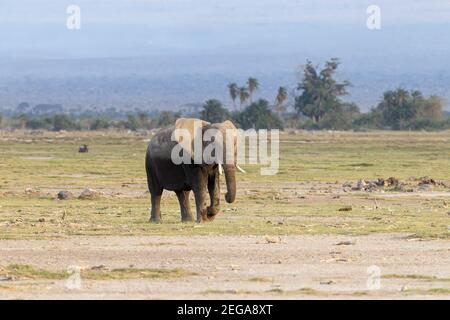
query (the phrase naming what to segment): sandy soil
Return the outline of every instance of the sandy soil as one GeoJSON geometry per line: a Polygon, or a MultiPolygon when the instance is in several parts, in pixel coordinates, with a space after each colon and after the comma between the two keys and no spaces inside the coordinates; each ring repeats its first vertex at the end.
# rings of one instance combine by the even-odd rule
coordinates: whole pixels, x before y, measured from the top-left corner
{"type": "Polygon", "coordinates": [[[16,263],[28,264],[51,270],[66,270],[70,265],[85,268],[102,265],[108,268],[181,268],[198,274],[169,279],[99,280],[81,280],[81,289],[68,289],[66,280],[10,280],[0,279],[0,299],[71,299],[75,298],[162,299],[208,299],[231,298],[235,299],[266,298],[275,299],[320,298],[344,299],[389,298],[399,299],[430,298],[450,299],[450,240],[435,240],[423,241],[407,238],[405,234],[377,234],[368,236],[287,236],[280,239],[255,236],[141,237],[72,237],[62,240],[0,240],[0,266],[16,263]],[[382,275],[379,289],[370,290],[367,285],[369,277],[368,266],[379,266],[382,275]],[[399,278],[385,277],[393,274],[399,275],[434,276],[436,279],[399,278]]]}

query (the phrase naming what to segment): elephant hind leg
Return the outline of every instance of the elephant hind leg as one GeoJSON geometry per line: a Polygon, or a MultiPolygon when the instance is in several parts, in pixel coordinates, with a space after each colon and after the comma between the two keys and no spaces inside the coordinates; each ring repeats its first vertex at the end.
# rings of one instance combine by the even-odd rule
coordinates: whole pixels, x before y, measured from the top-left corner
{"type": "Polygon", "coordinates": [[[191,222],[194,220],[190,209],[189,197],[190,191],[178,191],[180,192],[176,192],[177,197],[180,205],[182,222],[191,222]]]}
{"type": "Polygon", "coordinates": [[[158,223],[161,221],[161,217],[160,204],[162,193],[162,189],[160,192],[151,194],[151,213],[150,222],[157,223],[158,223]]]}

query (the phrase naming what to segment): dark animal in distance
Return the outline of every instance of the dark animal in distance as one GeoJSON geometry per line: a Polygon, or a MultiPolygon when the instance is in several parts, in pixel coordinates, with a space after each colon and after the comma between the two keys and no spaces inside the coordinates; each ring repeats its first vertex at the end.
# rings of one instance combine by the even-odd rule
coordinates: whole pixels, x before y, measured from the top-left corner
{"type": "Polygon", "coordinates": [[[79,151],[77,152],[82,153],[88,153],[89,151],[88,146],[85,144],[79,147],[79,151]]]}

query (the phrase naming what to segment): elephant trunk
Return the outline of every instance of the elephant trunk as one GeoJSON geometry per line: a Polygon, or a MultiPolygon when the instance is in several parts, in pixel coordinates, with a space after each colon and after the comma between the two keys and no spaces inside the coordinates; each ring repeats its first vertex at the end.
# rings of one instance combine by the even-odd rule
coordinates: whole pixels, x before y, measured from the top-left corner
{"type": "Polygon", "coordinates": [[[236,195],[236,177],[235,179],[236,167],[233,165],[224,165],[224,169],[225,177],[226,180],[227,192],[225,196],[225,199],[227,203],[232,203],[235,201],[236,195]]]}

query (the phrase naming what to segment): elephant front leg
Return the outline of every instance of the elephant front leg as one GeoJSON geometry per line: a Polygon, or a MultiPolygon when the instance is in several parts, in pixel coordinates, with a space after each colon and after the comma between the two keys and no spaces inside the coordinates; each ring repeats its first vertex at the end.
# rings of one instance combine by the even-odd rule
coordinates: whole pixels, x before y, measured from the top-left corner
{"type": "Polygon", "coordinates": [[[213,220],[220,210],[220,185],[219,176],[218,172],[215,172],[215,174],[211,175],[208,180],[208,190],[210,197],[210,205],[207,209],[207,216],[209,220],[213,220]]]}
{"type": "Polygon", "coordinates": [[[191,222],[194,220],[190,210],[189,197],[190,192],[188,191],[181,191],[176,193],[179,201],[181,213],[181,216],[182,222],[191,222]]]}
{"type": "Polygon", "coordinates": [[[196,203],[197,221],[199,223],[203,221],[208,221],[207,215],[206,200],[206,185],[202,185],[200,184],[194,188],[194,194],[196,203]]]}

